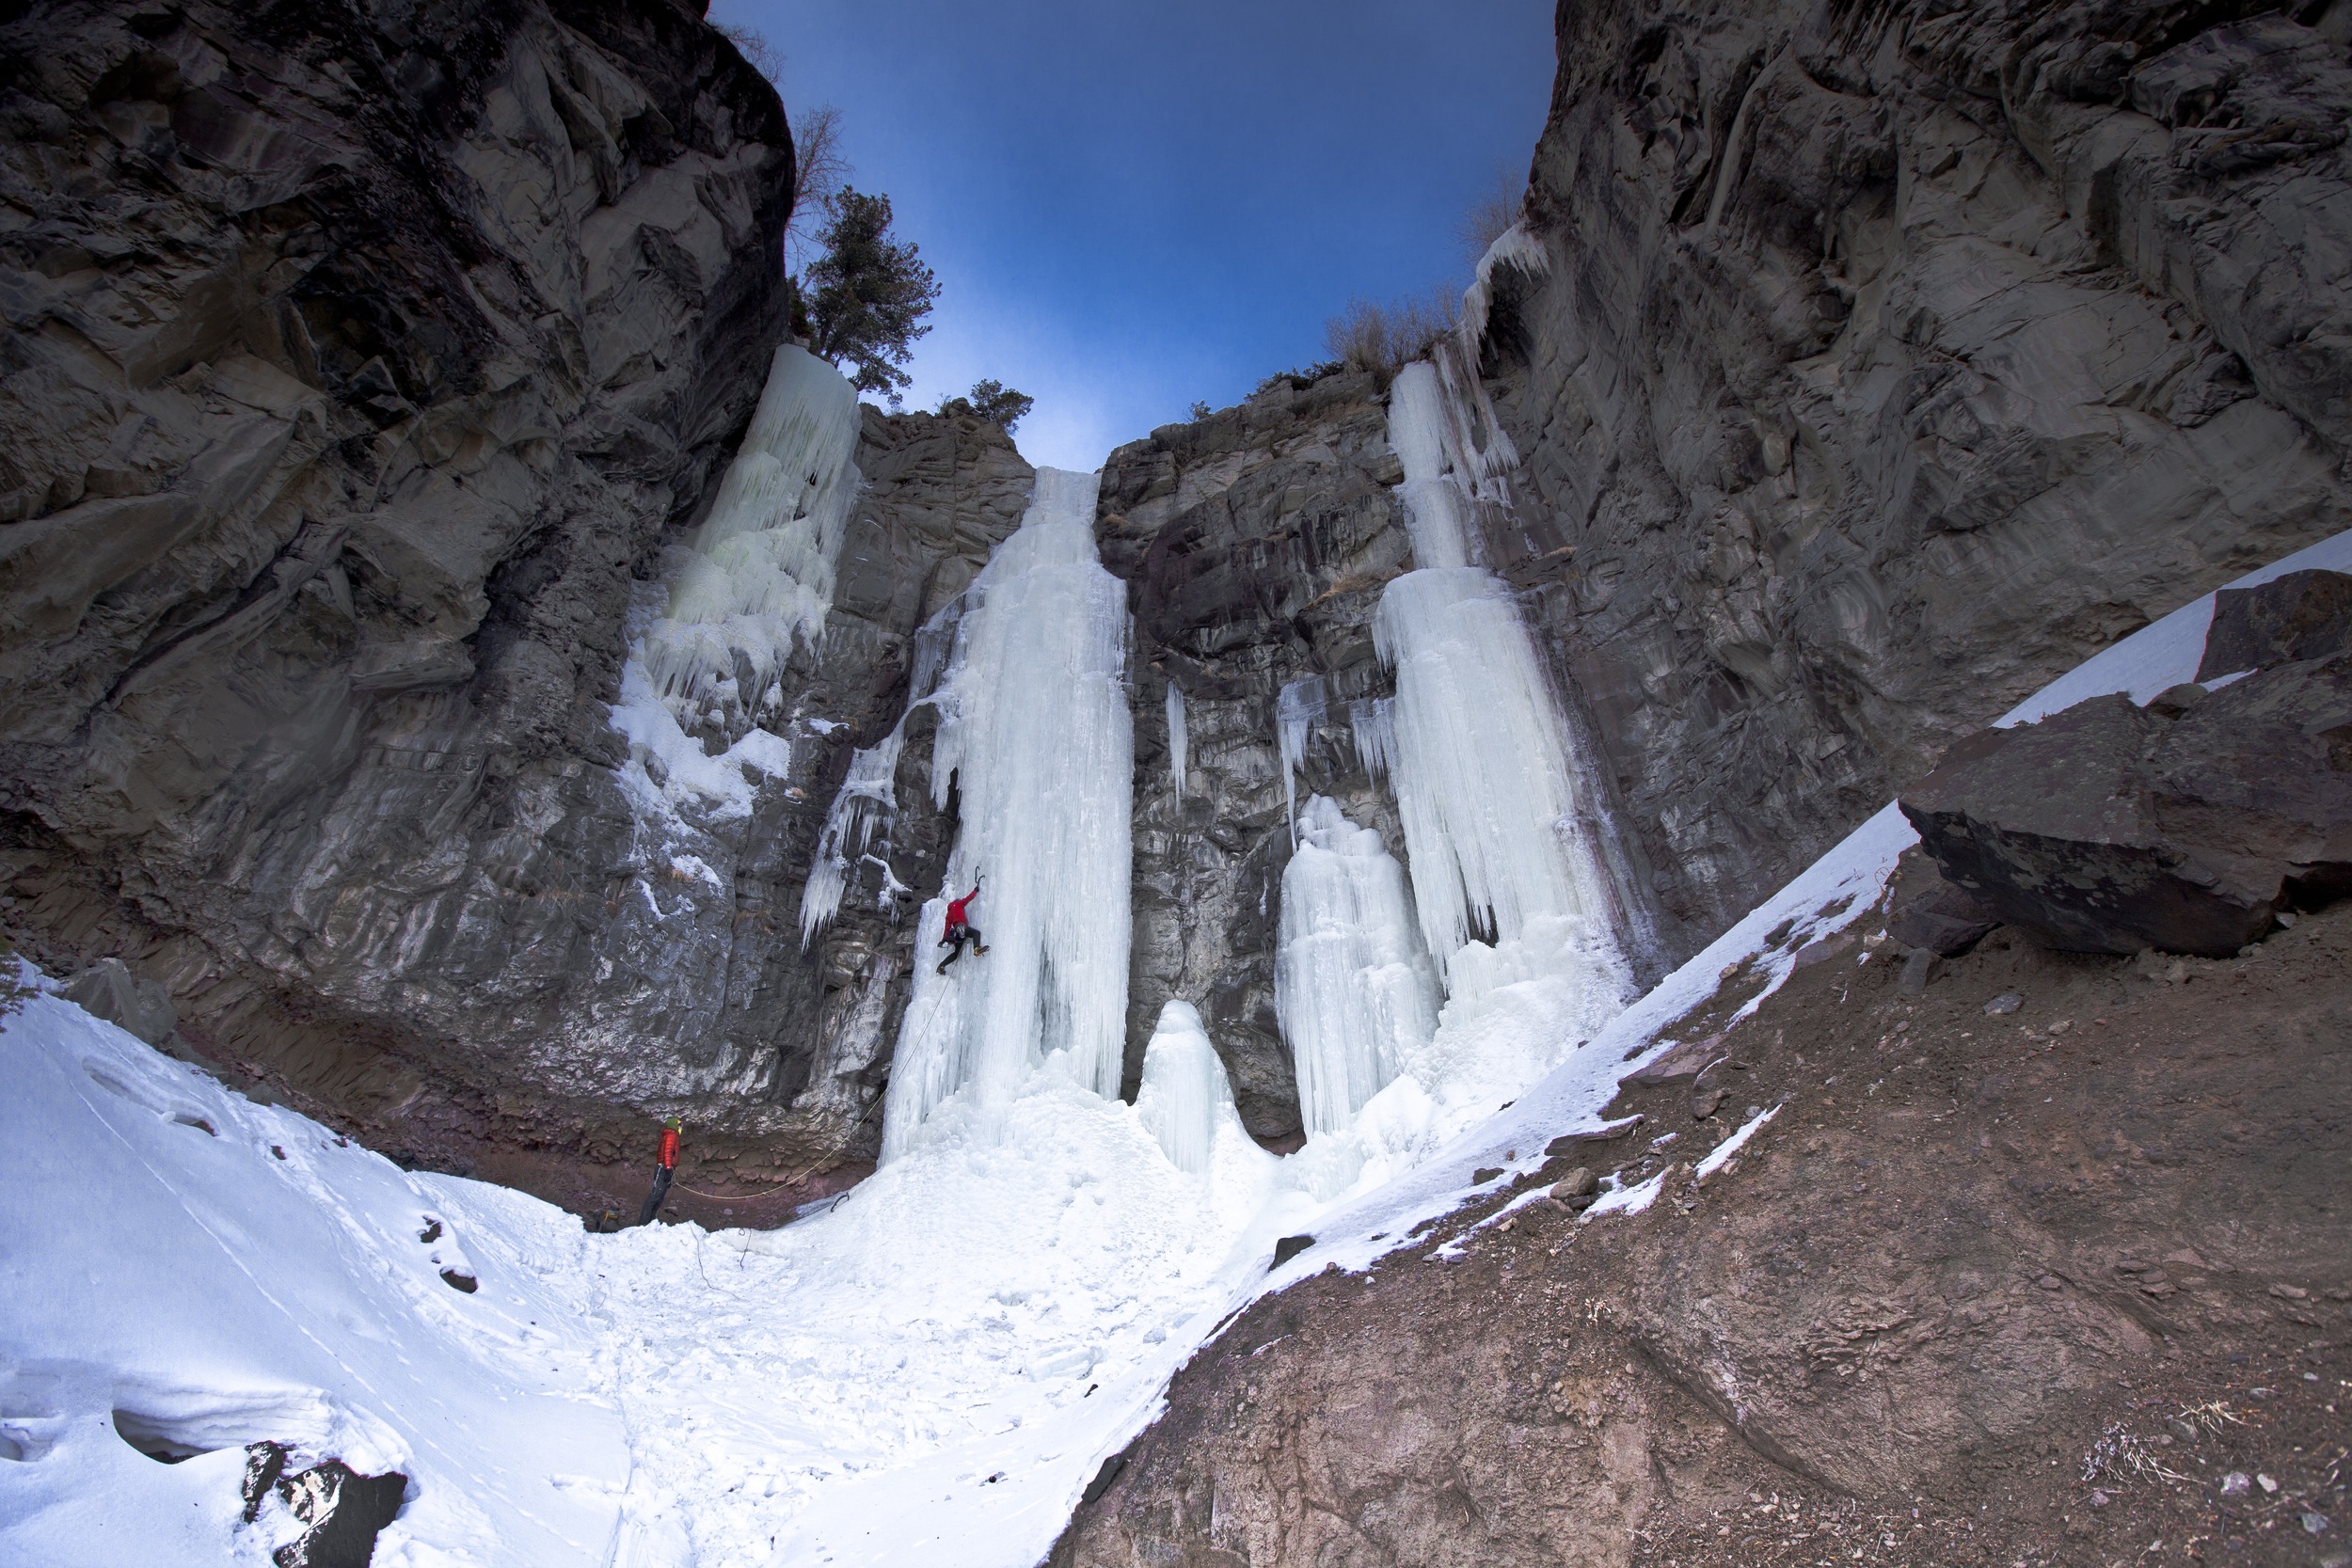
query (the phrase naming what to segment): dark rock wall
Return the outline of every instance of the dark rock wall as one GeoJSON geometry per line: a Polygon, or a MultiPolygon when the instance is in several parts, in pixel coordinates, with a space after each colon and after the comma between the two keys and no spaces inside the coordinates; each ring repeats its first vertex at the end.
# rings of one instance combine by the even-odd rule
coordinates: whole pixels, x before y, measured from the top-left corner
{"type": "Polygon", "coordinates": [[[2352,101],[2340,16],[2317,30],[2251,5],[1682,6],[1621,3],[1562,6],[1555,104],[1532,168],[1531,215],[1554,263],[1548,279],[1508,289],[1489,346],[1501,414],[1526,456],[1518,536],[1489,542],[1561,651],[1603,740],[1628,817],[1685,952],[1714,933],[1933,764],[1945,748],[2081,658],[2230,577],[2352,524],[2341,472],[2352,361],[2330,324],[2344,312],[2344,120],[2352,101]]]}
{"type": "MultiPolygon", "coordinates": [[[[993,428],[869,416],[859,457],[873,483],[845,548],[840,613],[792,680],[791,776],[764,782],[750,819],[712,827],[718,894],[651,862],[613,770],[626,748],[610,724],[632,605],[699,515],[748,418],[783,326],[780,253],[793,159],[777,95],[698,14],[663,0],[460,5],[36,5],[0,24],[0,862],[8,927],[56,970],[113,953],[174,992],[185,1049],[420,1158],[465,1168],[496,1151],[611,1159],[671,1108],[739,1133],[756,1164],[830,1164],[872,1135],[834,1102],[791,1111],[841,1020],[824,978],[876,938],[854,911],[817,963],[799,954],[798,887],[848,750],[897,718],[914,626],[1017,519],[1028,470],[993,428]]],[[[587,1202],[578,1173],[492,1164],[501,1175],[587,1202]]]]}
{"type": "Polygon", "coordinates": [[[1136,849],[1127,1072],[1131,1094],[1160,1007],[1173,996],[1195,1004],[1228,1067],[1246,1125],[1262,1139],[1279,1140],[1301,1132],[1295,1075],[1274,1015],[1273,967],[1281,877],[1291,847],[1275,714],[1285,683],[1322,678],[1330,718],[1311,730],[1297,794],[1327,793],[1402,850],[1392,804],[1358,761],[1344,699],[1390,692],[1374,655],[1369,622],[1382,584],[1409,566],[1409,543],[1390,485],[1402,475],[1385,436],[1385,408],[1372,376],[1349,374],[1296,388],[1285,383],[1200,423],[1166,427],[1113,453],[1104,471],[1100,537],[1104,565],[1128,582],[1135,620],[1136,849]],[[1184,693],[1188,744],[1187,785],[1180,800],[1170,784],[1166,690],[1171,681],[1184,693]]]}

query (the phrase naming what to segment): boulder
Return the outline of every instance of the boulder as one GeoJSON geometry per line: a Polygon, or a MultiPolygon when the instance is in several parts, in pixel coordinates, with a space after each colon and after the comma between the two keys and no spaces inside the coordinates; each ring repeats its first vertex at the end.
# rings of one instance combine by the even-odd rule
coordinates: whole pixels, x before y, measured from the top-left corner
{"type": "Polygon", "coordinates": [[[1913,952],[1924,950],[1931,956],[1949,958],[1963,954],[1998,924],[1971,893],[1944,878],[1931,857],[1916,849],[1904,852],[1892,882],[1886,928],[1889,938],[1913,952]]]}
{"type": "Polygon", "coordinates": [[[2287,574],[2248,589],[2219,591],[2197,677],[2200,682],[2221,675],[2323,657],[2352,649],[2352,575],[2326,570],[2310,570],[2287,574]]]}
{"type": "Polygon", "coordinates": [[[2259,892],[2272,909],[2328,901],[2352,891],[2352,651],[2328,657],[2278,666],[2223,688],[2186,711],[2169,730],[2147,777],[2147,795],[2166,841],[2230,885],[2259,892]]]}
{"type": "Polygon", "coordinates": [[[2147,947],[2223,958],[2267,933],[2289,901],[2333,897],[2352,884],[2352,654],[2266,669],[2190,704],[2170,720],[2116,694],[2093,699],[2031,725],[1984,732],[1963,742],[1900,802],[1940,871],[1991,914],[2062,949],[2129,954],[2147,947]]]}

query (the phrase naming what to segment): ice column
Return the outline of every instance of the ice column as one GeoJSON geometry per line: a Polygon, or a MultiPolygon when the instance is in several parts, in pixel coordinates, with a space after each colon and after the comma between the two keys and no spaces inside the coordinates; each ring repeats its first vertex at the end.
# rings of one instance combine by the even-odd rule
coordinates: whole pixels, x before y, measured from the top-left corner
{"type": "MultiPolygon", "coordinates": [[[[1105,1098],[1119,1089],[1130,940],[1132,721],[1123,686],[1128,626],[1124,585],[1100,566],[1092,535],[1099,476],[1041,468],[1024,525],[998,546],[973,585],[937,701],[942,716],[931,772],[943,810],[954,782],[961,823],[946,878],[954,895],[986,878],[973,914],[992,950],[985,958],[968,954],[943,977],[919,962],[885,1107],[884,1159],[905,1149],[942,1100],[965,1091],[982,1107],[1010,1092],[1033,1067],[1048,1061],[1105,1098]]],[[[945,903],[926,904],[917,951],[930,953],[945,903]]]]}
{"type": "Polygon", "coordinates": [[[1167,686],[1166,707],[1172,791],[1180,800],[1184,793],[1188,765],[1186,718],[1184,699],[1181,689],[1172,679],[1167,686]]]}
{"type": "Polygon", "coordinates": [[[1305,1129],[1310,1135],[1341,1131],[1429,1039],[1436,1026],[1438,999],[1436,976],[1415,930],[1412,903],[1403,871],[1375,830],[1358,828],[1330,799],[1311,796],[1297,822],[1299,843],[1283,875],[1275,980],[1278,1016],[1293,1054],[1305,1129]]]}
{"type": "Polygon", "coordinates": [[[1228,1075],[1195,1008],[1180,999],[1165,1004],[1145,1054],[1136,1109],[1140,1120],[1158,1141],[1171,1163],[1193,1176],[1208,1175],[1219,1125],[1229,1119],[1240,1130],[1228,1075]]]}
{"type": "Polygon", "coordinates": [[[1576,992],[1563,1029],[1596,1028],[1620,1003],[1631,979],[1616,936],[1615,898],[1581,822],[1573,781],[1580,777],[1569,731],[1535,647],[1505,583],[1469,562],[1468,523],[1479,500],[1502,501],[1501,433],[1459,387],[1449,344],[1439,343],[1437,362],[1406,366],[1391,388],[1391,438],[1406,472],[1402,485],[1420,566],[1387,587],[1373,626],[1377,652],[1396,676],[1396,695],[1378,739],[1389,751],[1422,928],[1453,995],[1475,994],[1524,977],[1565,977],[1576,992]]]}
{"type": "Polygon", "coordinates": [[[828,363],[788,343],[777,350],[754,419],[696,540],[693,553],[672,587],[667,615],[645,631],[638,650],[648,675],[685,728],[719,728],[732,744],[782,699],[775,682],[798,640],[813,641],[830,608],[837,554],[860,481],[853,460],[859,429],[855,391],[828,363]]]}

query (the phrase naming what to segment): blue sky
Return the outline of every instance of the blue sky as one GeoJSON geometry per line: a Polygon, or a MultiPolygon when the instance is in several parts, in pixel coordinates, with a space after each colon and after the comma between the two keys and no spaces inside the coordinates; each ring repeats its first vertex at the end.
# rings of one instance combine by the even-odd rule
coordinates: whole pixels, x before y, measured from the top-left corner
{"type": "Polygon", "coordinates": [[[944,286],[931,332],[917,344],[910,405],[924,406],[992,375],[1038,398],[1017,438],[1032,462],[1083,468],[1202,400],[1219,407],[1238,401],[1266,373],[1322,358],[1323,323],[1354,296],[1386,300],[1468,275],[1455,230],[1462,212],[1501,180],[1522,182],[1547,107],[1553,66],[1550,0],[1213,0],[1146,6],[1115,0],[715,0],[712,18],[759,30],[782,57],[787,108],[837,104],[855,185],[892,198],[901,236],[916,241],[944,286]]]}

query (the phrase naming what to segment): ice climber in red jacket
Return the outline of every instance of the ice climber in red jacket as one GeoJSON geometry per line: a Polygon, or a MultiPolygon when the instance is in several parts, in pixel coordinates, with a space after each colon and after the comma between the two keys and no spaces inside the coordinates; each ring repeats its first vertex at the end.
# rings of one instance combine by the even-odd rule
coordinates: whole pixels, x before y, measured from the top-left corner
{"type": "Polygon", "coordinates": [[[981,932],[967,920],[967,906],[979,895],[981,879],[976,878],[974,889],[961,898],[951,901],[946,910],[944,933],[939,945],[950,947],[949,955],[937,965],[937,973],[941,974],[961,956],[964,942],[969,940],[976,954],[984,955],[989,949],[981,943],[981,932]]]}

